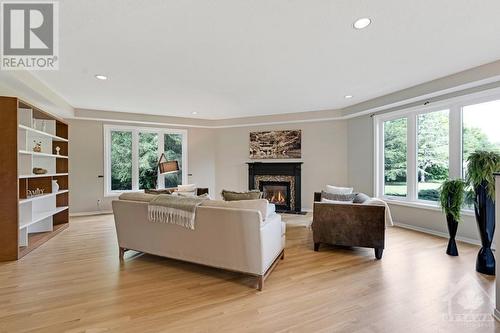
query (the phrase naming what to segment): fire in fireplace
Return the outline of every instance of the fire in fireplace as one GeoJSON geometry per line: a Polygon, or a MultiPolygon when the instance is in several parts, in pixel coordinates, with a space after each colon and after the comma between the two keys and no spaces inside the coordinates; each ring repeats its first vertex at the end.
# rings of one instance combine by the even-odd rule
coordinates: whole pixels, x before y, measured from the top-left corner
{"type": "Polygon", "coordinates": [[[276,205],[277,210],[282,211],[289,210],[291,209],[290,194],[290,182],[284,181],[260,181],[260,189],[263,193],[263,198],[267,199],[271,203],[276,205]]]}
{"type": "Polygon", "coordinates": [[[263,194],[264,198],[268,200],[271,204],[272,203],[279,205],[286,205],[287,203],[287,188],[286,186],[274,185],[264,185],[263,188],[263,194]]]}

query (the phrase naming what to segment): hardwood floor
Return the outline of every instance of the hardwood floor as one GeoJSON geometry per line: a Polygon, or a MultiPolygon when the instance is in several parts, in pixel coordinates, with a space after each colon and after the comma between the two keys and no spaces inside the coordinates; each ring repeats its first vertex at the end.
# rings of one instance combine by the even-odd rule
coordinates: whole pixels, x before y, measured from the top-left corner
{"type": "Polygon", "coordinates": [[[322,247],[318,253],[312,250],[311,230],[296,221],[310,217],[290,217],[294,222],[288,226],[286,255],[268,279],[262,292],[255,290],[255,279],[243,275],[153,256],[127,252],[124,263],[120,264],[112,215],[72,219],[69,228],[19,261],[0,264],[0,332],[284,332],[499,332],[500,325],[491,318],[495,279],[475,273],[474,264],[477,247],[459,243],[460,257],[450,257],[445,254],[446,240],[398,228],[387,229],[386,249],[382,261],[374,260],[373,250],[322,247]]]}

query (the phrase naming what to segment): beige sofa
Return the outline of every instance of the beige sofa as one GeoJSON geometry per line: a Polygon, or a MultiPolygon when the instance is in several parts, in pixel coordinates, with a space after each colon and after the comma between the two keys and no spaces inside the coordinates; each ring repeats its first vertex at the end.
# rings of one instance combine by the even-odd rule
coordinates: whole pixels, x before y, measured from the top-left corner
{"type": "Polygon", "coordinates": [[[196,209],[195,229],[191,230],[178,225],[165,223],[153,223],[148,220],[148,202],[153,195],[134,194],[122,197],[112,203],[121,258],[128,249],[234,271],[245,273],[258,277],[258,289],[262,290],[264,281],[277,263],[279,258],[283,259],[284,255],[285,235],[285,225],[278,214],[269,210],[267,200],[253,200],[228,203],[222,201],[208,200],[196,209]]]}

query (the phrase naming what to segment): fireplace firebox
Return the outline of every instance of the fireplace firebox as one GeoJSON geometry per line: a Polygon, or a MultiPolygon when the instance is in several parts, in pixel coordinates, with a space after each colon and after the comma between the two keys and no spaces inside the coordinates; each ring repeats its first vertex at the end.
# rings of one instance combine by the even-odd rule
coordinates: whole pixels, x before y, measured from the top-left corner
{"type": "Polygon", "coordinates": [[[291,210],[290,197],[290,182],[265,181],[261,181],[259,187],[260,190],[263,194],[263,198],[267,199],[271,203],[275,204],[277,210],[282,211],[287,211],[291,210]]]}
{"type": "Polygon", "coordinates": [[[249,167],[249,190],[258,189],[263,193],[263,197],[276,205],[276,211],[283,213],[301,213],[301,163],[271,163],[255,162],[253,163],[248,163],[249,167]]]}

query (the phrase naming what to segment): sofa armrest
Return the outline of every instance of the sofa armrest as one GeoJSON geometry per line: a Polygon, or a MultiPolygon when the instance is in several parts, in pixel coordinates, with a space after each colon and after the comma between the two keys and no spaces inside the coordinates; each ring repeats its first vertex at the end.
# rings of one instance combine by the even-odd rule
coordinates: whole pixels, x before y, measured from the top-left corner
{"type": "Polygon", "coordinates": [[[313,238],[315,243],[328,243],[340,245],[384,248],[385,226],[385,206],[380,206],[357,204],[340,204],[315,202],[313,212],[313,221],[312,225],[313,233],[313,238]]]}

